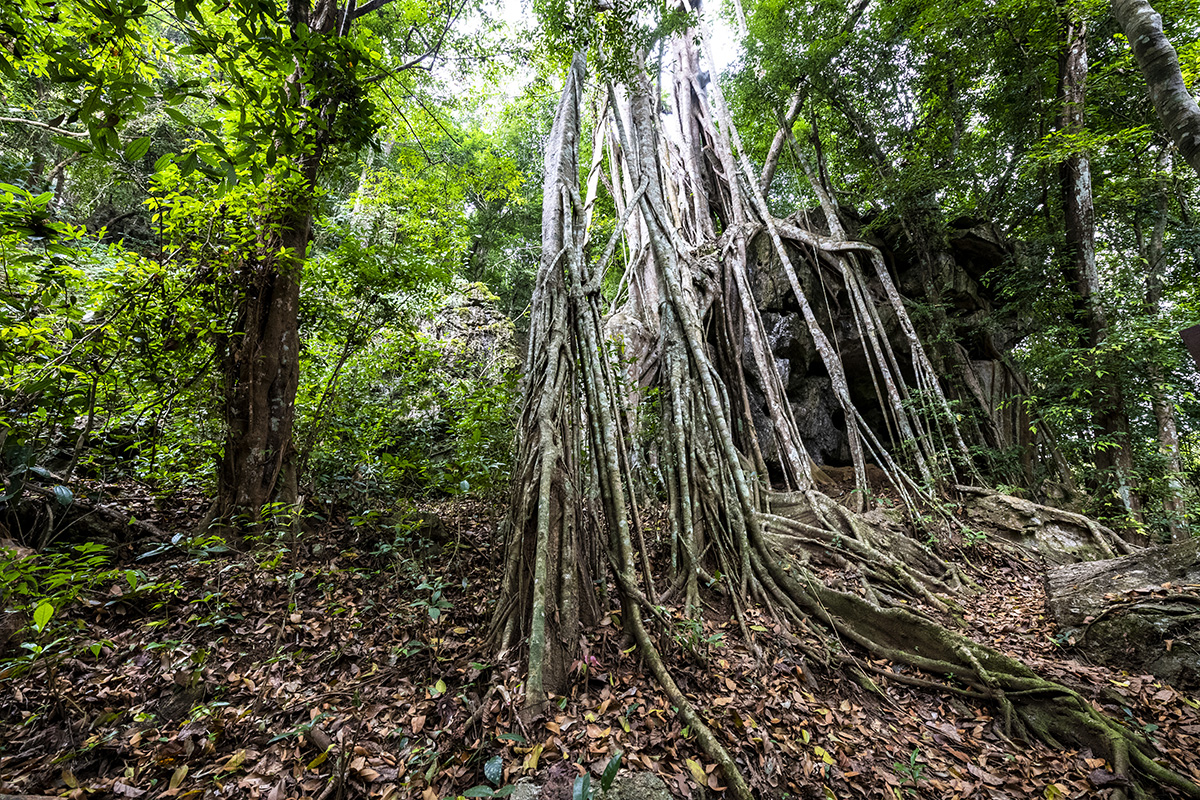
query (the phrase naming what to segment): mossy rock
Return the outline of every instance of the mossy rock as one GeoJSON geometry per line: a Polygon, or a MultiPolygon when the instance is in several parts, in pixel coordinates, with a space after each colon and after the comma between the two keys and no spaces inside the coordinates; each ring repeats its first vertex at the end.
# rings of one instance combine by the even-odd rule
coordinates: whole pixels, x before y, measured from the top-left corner
{"type": "Polygon", "coordinates": [[[1153,675],[1180,688],[1200,686],[1200,539],[1186,543],[1152,548],[1119,558],[1057,567],[1047,572],[1048,607],[1060,628],[1062,637],[1090,658],[1117,667],[1153,675]]]}
{"type": "Polygon", "coordinates": [[[618,775],[608,792],[603,795],[604,800],[672,800],[672,796],[661,778],[649,772],[633,772],[618,775]]]}
{"type": "Polygon", "coordinates": [[[1126,607],[1118,608],[1087,626],[1077,643],[1090,657],[1107,664],[1132,667],[1161,679],[1178,688],[1200,688],[1200,598],[1177,595],[1175,599],[1132,603],[1126,607]]]}

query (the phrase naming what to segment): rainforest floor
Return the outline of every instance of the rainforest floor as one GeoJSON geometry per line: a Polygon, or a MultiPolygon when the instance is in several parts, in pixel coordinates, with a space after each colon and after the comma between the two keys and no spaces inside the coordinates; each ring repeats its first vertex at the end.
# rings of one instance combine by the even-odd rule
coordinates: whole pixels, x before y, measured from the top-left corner
{"type": "MultiPolygon", "coordinates": [[[[9,640],[0,659],[0,795],[153,798],[445,798],[479,796],[522,782],[535,784],[547,800],[570,800],[578,776],[590,770],[594,786],[619,751],[620,769],[656,772],[677,798],[720,797],[721,782],[622,635],[616,610],[589,636],[570,691],[545,717],[529,722],[522,715],[519,664],[498,664],[485,638],[498,585],[500,506],[462,499],[357,516],[334,512],[309,520],[303,533],[265,537],[236,552],[180,535],[204,515],[203,499],[127,500],[126,510],[170,533],[168,541],[113,545],[103,578],[52,617],[30,648],[9,640]]],[[[751,609],[749,621],[761,658],[741,640],[729,610],[714,593],[699,625],[668,607],[676,630],[660,633],[660,645],[679,683],[764,795],[779,798],[1106,798],[1123,785],[1102,758],[1004,738],[992,708],[906,685],[874,673],[867,681],[844,668],[803,662],[786,644],[769,615],[751,609]]],[[[1200,703],[1154,678],[1083,663],[1064,647],[1046,613],[1040,567],[994,550],[986,540],[966,550],[984,591],[964,598],[969,636],[1028,662],[1043,675],[1076,688],[1107,713],[1149,733],[1176,768],[1200,783],[1200,703]]],[[[873,667],[914,676],[913,671],[875,659],[873,667]]]]}

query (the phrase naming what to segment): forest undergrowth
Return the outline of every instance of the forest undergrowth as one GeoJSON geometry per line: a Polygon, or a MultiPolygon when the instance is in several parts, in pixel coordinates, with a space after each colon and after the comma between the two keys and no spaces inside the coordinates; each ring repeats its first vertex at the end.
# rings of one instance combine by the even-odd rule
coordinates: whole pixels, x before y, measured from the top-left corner
{"type": "MultiPolygon", "coordinates": [[[[587,635],[567,696],[553,698],[552,712],[530,723],[522,714],[522,675],[517,665],[495,664],[486,636],[502,560],[494,527],[503,510],[478,501],[462,499],[400,512],[398,525],[382,526],[379,517],[337,513],[310,522],[297,540],[265,538],[242,554],[203,549],[204,541],[139,542],[110,549],[106,578],[46,620],[28,643],[9,641],[0,669],[0,794],[32,796],[214,797],[295,798],[504,796],[519,781],[541,786],[544,798],[572,798],[584,772],[598,788],[606,768],[656,772],[677,797],[721,796],[721,775],[677,717],[621,629],[616,591],[602,625],[587,635]]],[[[681,688],[753,782],[777,798],[930,797],[1107,797],[1125,784],[1101,757],[1004,737],[994,705],[924,690],[918,671],[857,653],[851,669],[806,661],[762,610],[748,609],[746,621],[763,656],[755,658],[719,594],[705,594],[703,622],[689,622],[678,608],[665,608],[676,627],[657,641],[681,688]]],[[[1151,676],[1125,674],[1072,659],[1046,615],[1040,568],[981,541],[941,544],[964,549],[983,591],[961,597],[967,636],[1026,662],[1044,676],[1074,688],[1102,711],[1148,734],[1176,770],[1200,782],[1200,704],[1151,676]]],[[[170,508],[133,507],[168,531],[185,530],[203,504],[183,502],[170,508]]]]}

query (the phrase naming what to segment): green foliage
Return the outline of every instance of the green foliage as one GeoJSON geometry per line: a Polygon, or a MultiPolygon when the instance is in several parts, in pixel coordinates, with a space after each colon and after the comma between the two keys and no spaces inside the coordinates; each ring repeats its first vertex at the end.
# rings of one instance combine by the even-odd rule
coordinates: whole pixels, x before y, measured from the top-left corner
{"type": "Polygon", "coordinates": [[[602,774],[599,794],[592,784],[591,773],[585,769],[574,781],[572,787],[572,800],[592,800],[597,797],[606,796],[612,786],[619,771],[624,752],[617,750],[609,760],[602,774]]]}
{"type": "Polygon", "coordinates": [[[86,130],[86,137],[58,135],[55,142],[72,151],[132,161],[144,156],[149,148],[139,135],[123,144],[118,131],[123,121],[142,113],[156,100],[175,101],[183,96],[176,89],[159,94],[152,84],[159,76],[163,53],[171,47],[159,28],[150,22],[144,0],[116,0],[105,4],[65,3],[57,4],[52,15],[34,0],[19,0],[5,4],[0,20],[11,48],[0,60],[0,70],[8,79],[17,79],[18,73],[62,87],[73,87],[74,91],[60,96],[65,108],[55,124],[82,124],[86,130]]]}
{"type": "Polygon", "coordinates": [[[0,452],[14,492],[34,468],[71,479],[134,476],[165,492],[181,486],[211,487],[211,465],[223,448],[220,373],[253,282],[248,277],[270,269],[304,269],[300,442],[323,490],[491,491],[504,478],[511,382],[501,371],[484,375],[438,367],[440,360],[461,360],[453,345],[421,332],[451,276],[461,272],[496,284],[508,312],[518,314],[529,296],[537,254],[524,237],[538,226],[540,195],[526,177],[541,161],[539,134],[518,111],[495,137],[478,121],[459,127],[451,112],[476,113],[471,99],[439,99],[426,67],[452,49],[466,54],[490,45],[488,21],[468,40],[453,29],[460,7],[421,0],[397,0],[347,26],[311,26],[293,3],[184,0],[167,9],[132,0],[106,4],[59,3],[51,16],[38,4],[22,0],[0,9],[7,50],[0,59],[0,81],[13,121],[0,124],[0,178],[8,178],[0,211],[0,257],[5,267],[0,333],[0,452]],[[279,248],[282,232],[309,213],[317,228],[304,260],[279,248]],[[346,454],[333,452],[342,435],[351,440],[346,454]]]}
{"type": "Polygon", "coordinates": [[[0,425],[8,434],[3,443],[3,458],[10,470],[49,465],[66,473],[98,475],[115,467],[148,477],[195,469],[204,456],[188,445],[204,422],[203,408],[190,407],[180,388],[202,377],[196,371],[206,364],[199,346],[212,324],[188,294],[190,276],[113,245],[100,248],[81,228],[51,218],[46,195],[38,197],[12,186],[0,199],[0,258],[7,278],[0,296],[0,340],[6,343],[0,355],[0,425]],[[149,442],[172,414],[185,411],[191,424],[162,449],[149,442]]]}
{"type": "Polygon", "coordinates": [[[15,81],[19,71],[58,86],[76,87],[55,98],[64,110],[55,123],[85,126],[86,137],[69,130],[55,140],[73,151],[133,162],[146,157],[155,142],[143,129],[123,138],[120,131],[134,119],[155,114],[195,135],[189,152],[160,157],[158,167],[177,159],[184,176],[196,170],[231,187],[243,178],[262,183],[278,160],[299,160],[335,143],[356,150],[370,143],[377,125],[377,110],[389,83],[393,89],[412,87],[411,69],[434,59],[457,10],[444,4],[414,0],[392,3],[378,15],[389,18],[385,25],[353,25],[347,30],[312,27],[292,4],[243,0],[226,3],[181,0],[170,10],[151,8],[142,0],[120,0],[108,4],[59,3],[50,17],[32,0],[6,4],[2,22],[11,42],[11,58],[0,59],[0,72],[15,81]]]}
{"type": "MultiPolygon", "coordinates": [[[[302,179],[290,161],[256,162],[264,178],[255,181],[253,166],[239,167],[237,185],[220,187],[188,161],[203,148],[194,141],[180,158],[160,157],[146,202],[157,241],[154,253],[138,254],[117,245],[101,248],[85,229],[55,219],[54,193],[37,195],[13,184],[4,193],[0,254],[7,268],[0,336],[12,344],[2,354],[4,449],[9,471],[47,464],[76,476],[103,477],[116,469],[167,490],[182,485],[210,486],[209,466],[221,447],[220,388],[213,378],[247,288],[242,276],[278,257],[264,249],[263,231],[308,202],[302,179]]],[[[311,461],[316,482],[340,495],[348,485],[380,492],[453,490],[465,482],[486,492],[497,486],[506,468],[511,382],[499,371],[484,376],[438,366],[462,348],[422,333],[450,277],[461,269],[504,280],[510,308],[528,296],[516,281],[531,280],[532,268],[511,269],[526,251],[512,247],[537,217],[523,207],[532,196],[507,144],[499,148],[479,129],[454,132],[447,122],[424,113],[412,117],[429,143],[401,143],[363,172],[358,191],[344,206],[317,204],[330,215],[305,268],[300,441],[316,435],[311,461]],[[347,453],[333,453],[342,433],[353,440],[347,453]],[[332,427],[338,435],[329,442],[320,435],[332,427]]],[[[131,156],[147,147],[143,136],[131,156]]]]}
{"type": "MultiPolygon", "coordinates": [[[[1078,485],[1092,491],[1091,513],[1112,514],[1120,482],[1111,469],[1096,467],[1095,454],[1127,443],[1133,455],[1135,479],[1152,529],[1165,530],[1165,498],[1196,492],[1166,469],[1151,405],[1165,398],[1186,431],[1195,421],[1195,379],[1174,332],[1197,321],[1194,270],[1197,249],[1194,174],[1172,160],[1137,66],[1102,2],[1069,5],[1088,22],[1088,70],[1084,128],[1059,132],[1058,59],[1063,47],[1061,17],[1066,6],[1045,2],[955,3],[915,0],[880,5],[752,0],[744,4],[749,32],[744,61],[727,86],[744,142],[762,159],[776,131],[772,123],[796,90],[804,100],[792,133],[860,232],[900,244],[897,259],[916,260],[922,248],[944,251],[955,226],[991,223],[1013,247],[1013,258],[994,269],[984,283],[1008,301],[1005,308],[968,316],[954,306],[973,304],[973,290],[926,266],[919,285],[904,290],[915,301],[910,311],[928,350],[945,354],[964,343],[971,358],[991,359],[1010,351],[1031,382],[1030,396],[1018,399],[1037,434],[1036,454],[975,446],[975,458],[997,482],[1043,487],[1044,470],[1055,468],[1046,442],[1056,442],[1078,485]],[[1108,336],[1100,347],[1087,347],[1088,322],[1068,265],[1058,168],[1074,152],[1089,156],[1096,210],[1100,306],[1107,314],[1108,336]],[[1126,441],[1100,434],[1093,410],[1106,394],[1119,395],[1131,428],[1126,441]],[[1164,252],[1157,264],[1147,264],[1146,245],[1166,213],[1164,252]],[[1151,270],[1163,279],[1161,299],[1147,303],[1151,270]]],[[[810,209],[816,204],[804,173],[785,151],[770,200],[781,214],[810,209]]],[[[1158,4],[1176,47],[1193,53],[1198,33],[1186,2],[1158,4]]],[[[966,428],[986,422],[973,408],[955,408],[966,428]]]]}
{"type": "MultiPolygon", "coordinates": [[[[0,425],[7,429],[42,430],[73,420],[87,411],[88,397],[82,378],[90,362],[98,355],[97,336],[85,330],[76,295],[83,273],[78,262],[85,256],[80,229],[52,220],[49,213],[50,192],[36,196],[16,186],[2,185],[0,199],[0,257],[5,273],[4,291],[0,298],[0,341],[5,345],[0,352],[0,425]]],[[[4,443],[9,450],[28,447],[27,435],[4,443]]],[[[29,464],[26,456],[20,463],[29,464]]]]}
{"type": "Polygon", "coordinates": [[[447,584],[435,578],[432,583],[428,581],[423,582],[415,588],[417,592],[429,592],[428,597],[420,597],[411,603],[412,607],[422,610],[428,615],[430,622],[435,623],[439,622],[443,614],[452,609],[452,604],[443,596],[447,584]]]}
{"type": "MultiPolygon", "coordinates": [[[[511,435],[510,414],[515,389],[505,353],[489,353],[468,341],[437,334],[436,326],[454,311],[433,312],[444,297],[429,300],[402,294],[379,295],[372,301],[338,299],[328,286],[315,281],[313,291],[323,295],[327,312],[346,302],[349,311],[324,317],[331,323],[361,317],[347,329],[310,327],[301,367],[309,378],[303,382],[297,400],[301,418],[297,438],[312,449],[307,464],[318,493],[344,500],[435,492],[457,492],[464,481],[475,491],[486,493],[501,489],[507,477],[511,435]]],[[[469,321],[454,329],[485,341],[511,341],[506,323],[493,318],[500,331],[472,330],[469,321]]],[[[477,289],[449,295],[472,313],[483,308],[477,289]]]]}
{"type": "Polygon", "coordinates": [[[633,0],[629,2],[607,2],[594,4],[579,4],[566,0],[535,0],[534,10],[542,27],[540,39],[547,60],[564,70],[576,52],[586,54],[590,65],[604,77],[624,80],[644,67],[640,64],[641,54],[672,35],[693,28],[696,20],[692,11],[682,6],[655,0],[633,0]]]}
{"type": "MultiPolygon", "coordinates": [[[[6,275],[0,298],[0,451],[8,499],[18,500],[29,479],[81,497],[78,478],[135,477],[159,491],[212,485],[211,465],[222,453],[221,372],[255,273],[273,269],[302,269],[301,366],[296,437],[307,487],[319,497],[356,502],[389,495],[496,491],[506,481],[514,377],[444,325],[444,303],[470,281],[520,329],[539,259],[541,143],[555,103],[551,75],[578,51],[601,78],[628,78],[668,35],[695,24],[695,14],[653,1],[583,6],[552,0],[534,4],[543,30],[537,57],[510,43],[540,73],[516,99],[465,95],[423,69],[442,48],[478,55],[496,46],[488,20],[471,37],[454,33],[451,7],[423,0],[398,0],[342,30],[305,24],[285,2],[182,0],[167,9],[132,0],[59,3],[52,14],[30,0],[0,8],[8,48],[0,56],[0,80],[13,122],[0,124],[0,256],[6,275]],[[314,229],[308,251],[283,253],[279,238],[296,217],[309,215],[314,229]]],[[[1136,471],[1152,531],[1167,524],[1166,498],[1196,492],[1196,385],[1174,331],[1200,319],[1192,273],[1200,237],[1194,216],[1195,181],[1157,154],[1163,144],[1128,51],[1098,2],[1078,6],[1092,28],[1086,129],[1055,133],[1061,6],[1051,3],[906,1],[879,5],[809,4],[754,0],[745,4],[749,34],[740,68],[724,81],[748,148],[761,159],[774,134],[772,120],[798,85],[805,99],[793,133],[865,234],[945,246],[949,219],[985,218],[1022,246],[987,279],[1009,306],[983,321],[958,314],[953,297],[919,299],[909,310],[934,351],[971,339],[1011,348],[1033,384],[1024,409],[1037,430],[1053,431],[1080,484],[1100,487],[1099,509],[1115,486],[1092,464],[1095,450],[1118,444],[1098,435],[1088,406],[1107,385],[1121,385],[1136,471]],[[1101,294],[1112,328],[1102,347],[1084,348],[1078,304],[1066,276],[1056,171],[1064,156],[1082,150],[1092,158],[1100,231],[1101,294]],[[1147,310],[1142,247],[1157,220],[1162,187],[1168,189],[1163,300],[1147,310]],[[1151,402],[1163,396],[1181,418],[1183,469],[1174,475],[1156,444],[1151,402]]],[[[1038,484],[1021,452],[976,446],[973,454],[998,482],[1038,484]]],[[[798,164],[785,155],[770,200],[783,213],[815,203],[798,164]]],[[[1172,1],[1161,8],[1190,75],[1198,52],[1186,4],[1172,1]]],[[[593,220],[592,241],[603,243],[616,221],[603,192],[593,220]]],[[[653,388],[638,409],[647,446],[656,435],[653,388]]],[[[922,392],[911,395],[935,429],[942,411],[922,392]]],[[[951,410],[966,427],[983,421],[979,410],[960,403],[951,410]]],[[[616,268],[602,285],[609,300],[619,291],[616,268]]],[[[933,465],[938,473],[965,469],[956,462],[933,465]]],[[[931,274],[922,289],[945,290],[931,274]]]]}
{"type": "MultiPolygon", "coordinates": [[[[1057,445],[1074,468],[1079,483],[1099,487],[1087,511],[1117,524],[1124,523],[1115,494],[1121,489],[1115,475],[1096,469],[1093,450],[1117,448],[1125,439],[1100,434],[1093,413],[1097,400],[1119,387],[1130,426],[1128,439],[1134,463],[1134,476],[1150,532],[1164,532],[1172,514],[1163,502],[1169,497],[1193,497],[1199,485],[1193,476],[1172,474],[1158,444],[1158,423],[1152,407],[1157,398],[1169,405],[1178,418],[1179,430],[1187,432],[1200,412],[1190,361],[1176,332],[1200,319],[1195,312],[1194,286],[1167,273],[1164,302],[1151,312],[1145,305],[1143,265],[1115,261],[1116,252],[1100,254],[1102,259],[1115,259],[1110,268],[1111,281],[1103,299],[1109,322],[1107,337],[1094,349],[1080,342],[1081,334],[1067,295],[1042,290],[1042,299],[1030,309],[1036,314],[1046,314],[1036,334],[1028,338],[1016,354],[1036,389],[1028,401],[1033,426],[1042,425],[1057,433],[1057,445]]],[[[1020,292],[1010,279],[1006,287],[1020,292]]]]}
{"type": "Polygon", "coordinates": [[[965,526],[962,530],[963,543],[969,548],[973,548],[987,541],[987,535],[986,531],[972,529],[965,526]]]}
{"type": "Polygon", "coordinates": [[[104,546],[92,542],[61,551],[32,554],[0,546],[0,607],[24,620],[24,625],[14,633],[13,638],[22,642],[23,655],[0,661],[0,679],[22,675],[42,659],[67,655],[61,647],[70,637],[55,635],[54,629],[69,625],[63,618],[64,612],[94,587],[118,578],[118,571],[105,568],[109,562],[109,554],[104,546]]]}
{"type": "Polygon", "coordinates": [[[724,633],[720,631],[705,636],[701,620],[684,617],[675,621],[673,636],[681,647],[703,659],[707,657],[711,649],[724,647],[724,633]]]}
{"type": "Polygon", "coordinates": [[[910,795],[915,793],[916,787],[922,779],[925,766],[918,761],[920,754],[919,748],[914,748],[907,763],[895,762],[892,767],[901,778],[901,785],[905,787],[905,791],[910,795]]]}

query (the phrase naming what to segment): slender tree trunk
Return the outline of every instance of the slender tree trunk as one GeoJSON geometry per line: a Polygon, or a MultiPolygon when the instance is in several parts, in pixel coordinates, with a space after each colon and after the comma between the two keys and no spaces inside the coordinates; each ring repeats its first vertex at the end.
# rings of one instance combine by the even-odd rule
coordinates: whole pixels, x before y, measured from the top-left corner
{"type": "MultiPolygon", "coordinates": [[[[1167,525],[1172,541],[1182,541],[1188,538],[1188,531],[1184,521],[1186,510],[1180,494],[1182,488],[1179,479],[1181,464],[1179,449],[1179,437],[1175,410],[1167,395],[1161,366],[1155,358],[1149,364],[1151,391],[1151,402],[1155,417],[1159,450],[1165,458],[1169,493],[1162,503],[1167,519],[1167,525]]],[[[1142,255],[1146,270],[1146,286],[1145,313],[1149,319],[1157,316],[1162,298],[1165,261],[1165,235],[1168,211],[1168,192],[1165,176],[1160,177],[1156,200],[1155,214],[1148,239],[1141,237],[1142,255]]],[[[1169,162],[1164,151],[1157,166],[1164,171],[1169,162]]]]}
{"type": "MultiPolygon", "coordinates": [[[[1100,288],[1095,249],[1095,218],[1089,155],[1078,151],[1066,156],[1059,167],[1068,271],[1076,293],[1078,315],[1087,328],[1085,342],[1096,357],[1107,336],[1107,315],[1099,299],[1100,288]]],[[[1142,505],[1133,485],[1129,425],[1122,392],[1118,381],[1110,374],[1098,382],[1094,397],[1093,417],[1097,440],[1093,458],[1100,482],[1113,481],[1125,513],[1140,521],[1142,505]]],[[[1061,17],[1066,40],[1060,57],[1059,96],[1061,106],[1058,131],[1069,134],[1083,131],[1088,69],[1086,24],[1074,8],[1063,8],[1061,17]]]]}
{"type": "Polygon", "coordinates": [[[1176,416],[1174,407],[1166,397],[1161,379],[1155,374],[1154,396],[1152,402],[1157,425],[1157,435],[1160,452],[1166,457],[1167,461],[1169,495],[1165,499],[1163,504],[1167,517],[1167,526],[1173,542],[1180,542],[1189,539],[1188,527],[1184,520],[1186,513],[1186,507],[1181,497],[1182,487],[1179,477],[1181,473],[1181,464],[1179,452],[1179,439],[1176,416]]]}
{"type": "Polygon", "coordinates": [[[1128,40],[1148,85],[1152,100],[1161,121],[1188,164],[1200,175],[1200,108],[1185,83],[1176,51],[1164,34],[1161,17],[1146,0],[1112,0],[1112,11],[1128,40]]]}

